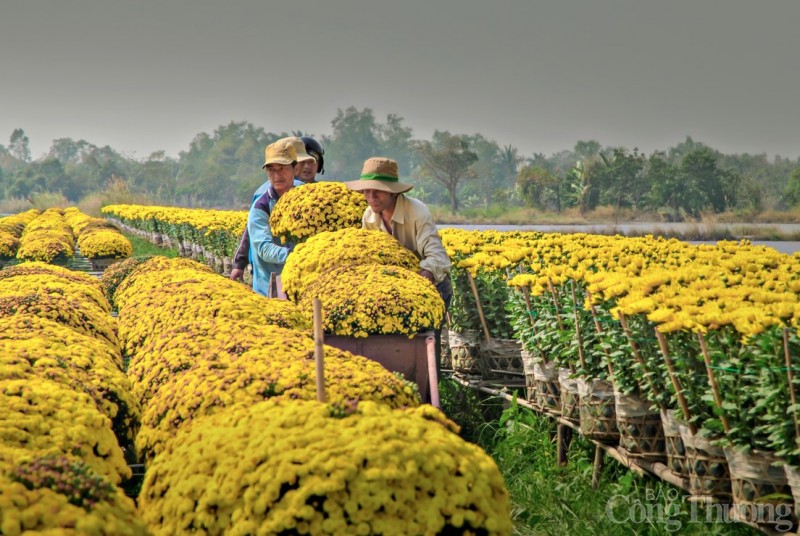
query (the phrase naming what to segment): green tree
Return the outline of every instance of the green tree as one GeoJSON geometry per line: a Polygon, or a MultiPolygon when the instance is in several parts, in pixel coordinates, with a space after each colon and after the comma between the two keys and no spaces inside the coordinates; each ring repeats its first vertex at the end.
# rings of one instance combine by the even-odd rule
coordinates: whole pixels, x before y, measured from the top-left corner
{"type": "Polygon", "coordinates": [[[518,192],[523,201],[527,206],[536,208],[542,210],[546,210],[552,202],[557,213],[561,211],[561,179],[544,168],[532,166],[524,166],[518,173],[516,181],[518,192]]]}
{"type": "Polygon", "coordinates": [[[601,154],[602,165],[598,164],[592,167],[592,171],[595,175],[595,181],[600,188],[600,203],[612,205],[619,209],[625,206],[642,206],[647,190],[647,183],[643,180],[642,171],[645,165],[645,156],[638,153],[638,149],[634,148],[633,152],[629,154],[625,149],[615,148],[610,159],[601,154]]]}
{"type": "Polygon", "coordinates": [[[574,152],[576,157],[581,160],[592,158],[597,156],[600,152],[601,147],[600,143],[594,140],[590,140],[586,141],[579,141],[575,143],[574,152]]]}
{"type": "Polygon", "coordinates": [[[406,176],[410,174],[415,164],[411,141],[413,134],[412,129],[403,124],[404,119],[396,114],[387,114],[386,123],[376,125],[380,147],[380,155],[394,159],[398,162],[399,172],[401,176],[406,176]]]}
{"type": "Polygon", "coordinates": [[[29,139],[25,134],[23,129],[17,127],[12,133],[10,137],[10,143],[8,149],[13,156],[19,160],[26,163],[31,161],[31,154],[29,146],[29,139]]]}
{"type": "Polygon", "coordinates": [[[448,192],[453,213],[458,212],[458,188],[463,180],[474,178],[471,168],[474,163],[478,161],[478,155],[471,150],[467,136],[450,134],[449,132],[435,130],[431,141],[420,141],[415,144],[415,149],[420,161],[420,172],[422,176],[430,178],[442,185],[448,192]]]}
{"type": "Polygon", "coordinates": [[[333,131],[331,136],[324,139],[326,146],[326,168],[330,169],[332,177],[343,180],[358,179],[365,160],[374,156],[380,156],[382,147],[378,128],[372,110],[368,108],[360,111],[356,107],[352,106],[344,110],[338,108],[337,113],[331,124],[333,131]]]}
{"type": "Polygon", "coordinates": [[[786,205],[790,207],[795,207],[800,205],[800,167],[793,170],[790,176],[783,198],[786,205]]]}
{"type": "Polygon", "coordinates": [[[687,211],[691,209],[691,198],[694,194],[685,187],[677,167],[667,161],[666,156],[663,152],[655,152],[649,157],[645,172],[646,180],[651,186],[649,197],[649,205],[656,209],[667,207],[671,212],[666,215],[670,221],[682,221],[682,211],[687,211]]]}

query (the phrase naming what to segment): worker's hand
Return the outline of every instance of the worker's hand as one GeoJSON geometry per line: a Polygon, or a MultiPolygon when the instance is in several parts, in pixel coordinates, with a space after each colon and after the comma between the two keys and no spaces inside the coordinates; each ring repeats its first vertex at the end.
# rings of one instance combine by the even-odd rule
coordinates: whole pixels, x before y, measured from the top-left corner
{"type": "Polygon", "coordinates": [[[419,274],[429,280],[431,283],[435,285],[435,279],[433,273],[430,271],[425,269],[421,269],[423,270],[420,270],[419,274]]]}
{"type": "Polygon", "coordinates": [[[233,281],[239,281],[243,282],[244,269],[234,268],[231,271],[229,278],[233,281]]]}

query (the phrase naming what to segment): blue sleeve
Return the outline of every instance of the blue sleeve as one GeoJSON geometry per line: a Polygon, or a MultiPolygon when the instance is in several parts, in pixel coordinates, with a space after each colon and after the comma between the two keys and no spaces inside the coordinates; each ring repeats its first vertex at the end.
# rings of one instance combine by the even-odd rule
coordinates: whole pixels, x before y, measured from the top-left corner
{"type": "Polygon", "coordinates": [[[265,211],[253,205],[250,211],[248,218],[247,230],[250,236],[251,247],[263,262],[277,264],[283,264],[288,256],[289,248],[282,246],[273,243],[273,236],[269,224],[269,214],[265,211]]]}

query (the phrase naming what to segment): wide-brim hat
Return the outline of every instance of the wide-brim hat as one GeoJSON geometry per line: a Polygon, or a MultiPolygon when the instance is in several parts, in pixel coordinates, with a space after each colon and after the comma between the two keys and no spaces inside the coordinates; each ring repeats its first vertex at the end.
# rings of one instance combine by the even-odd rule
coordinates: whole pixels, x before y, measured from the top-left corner
{"type": "Polygon", "coordinates": [[[400,182],[398,175],[398,165],[396,161],[388,158],[380,157],[375,157],[365,160],[359,180],[344,182],[349,189],[356,191],[361,191],[369,189],[379,190],[397,194],[403,193],[413,189],[412,185],[400,182]]]}
{"type": "Polygon", "coordinates": [[[288,138],[284,138],[266,146],[265,151],[265,162],[262,168],[266,168],[270,164],[294,165],[297,161],[297,154],[293,143],[288,138]]]}

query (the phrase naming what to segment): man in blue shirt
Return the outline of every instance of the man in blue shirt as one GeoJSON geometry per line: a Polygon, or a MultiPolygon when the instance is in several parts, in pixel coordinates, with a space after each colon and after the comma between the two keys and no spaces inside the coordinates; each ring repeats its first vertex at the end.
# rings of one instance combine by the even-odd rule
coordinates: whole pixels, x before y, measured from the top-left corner
{"type": "MultiPolygon", "coordinates": [[[[321,146],[315,139],[308,136],[300,138],[292,137],[285,138],[281,140],[291,140],[297,153],[297,164],[295,168],[295,178],[294,185],[297,186],[308,183],[315,182],[317,173],[324,173],[322,156],[324,152],[321,146]]],[[[235,281],[244,279],[244,272],[251,261],[250,254],[250,240],[247,228],[245,228],[238,247],[233,257],[233,268],[230,274],[230,279],[235,281]]],[[[266,192],[271,183],[267,180],[257,189],[252,198],[250,206],[262,195],[266,192]]]]}
{"type": "Polygon", "coordinates": [[[253,289],[260,294],[270,297],[270,285],[272,273],[279,275],[293,246],[283,246],[272,234],[269,221],[272,210],[280,197],[294,187],[295,179],[295,167],[297,163],[297,152],[291,140],[283,139],[267,146],[265,153],[265,164],[270,184],[265,193],[258,198],[249,211],[247,229],[250,239],[250,257],[253,269],[253,289]]]}

